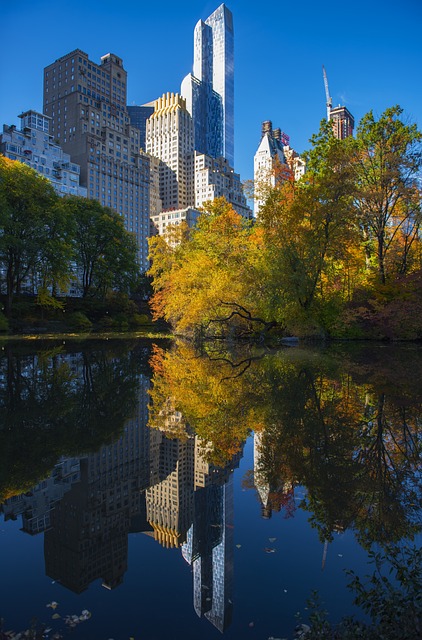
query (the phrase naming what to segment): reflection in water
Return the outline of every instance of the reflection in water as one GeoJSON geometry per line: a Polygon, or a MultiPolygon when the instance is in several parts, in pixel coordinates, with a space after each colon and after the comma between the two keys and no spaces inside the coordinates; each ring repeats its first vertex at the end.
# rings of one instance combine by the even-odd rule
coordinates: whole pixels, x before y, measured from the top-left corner
{"type": "Polygon", "coordinates": [[[0,483],[4,520],[22,518],[22,531],[32,534],[43,532],[46,574],[78,594],[99,578],[108,590],[120,585],[127,570],[128,533],[144,532],[165,548],[179,548],[193,574],[193,602],[195,611],[222,632],[230,625],[233,603],[234,559],[234,516],[232,471],[239,465],[246,436],[254,431],[254,465],[244,480],[244,487],[255,489],[264,519],[283,509],[287,516],[294,516],[296,486],[307,488],[299,506],[309,511],[311,525],[317,528],[324,547],[323,563],[333,532],[352,529],[362,545],[396,542],[405,536],[412,538],[421,528],[421,495],[420,480],[422,393],[419,384],[422,361],[419,350],[412,351],[412,376],[406,366],[407,357],[388,362],[376,351],[359,354],[292,350],[235,357],[228,353],[197,354],[185,344],[168,351],[131,344],[126,350],[95,345],[92,349],[65,351],[63,347],[41,353],[20,353],[9,349],[0,361],[1,393],[0,397],[2,468],[0,483]],[[145,356],[151,356],[152,380],[146,363],[145,356]]]}

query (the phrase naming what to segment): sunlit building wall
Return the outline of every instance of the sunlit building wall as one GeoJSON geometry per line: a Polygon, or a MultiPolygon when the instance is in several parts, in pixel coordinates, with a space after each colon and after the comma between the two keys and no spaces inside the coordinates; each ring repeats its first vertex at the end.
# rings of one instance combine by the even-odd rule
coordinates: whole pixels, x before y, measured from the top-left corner
{"type": "Polygon", "coordinates": [[[154,111],[146,123],[146,152],[161,161],[158,166],[159,174],[159,197],[163,211],[176,210],[192,206],[193,196],[193,154],[194,146],[192,118],[186,108],[186,101],[179,94],[167,93],[154,102],[154,111]]]}
{"type": "Polygon", "coordinates": [[[80,166],[71,161],[70,155],[64,152],[60,145],[53,141],[53,137],[50,133],[50,117],[30,109],[19,116],[22,122],[20,131],[13,125],[3,125],[3,132],[0,136],[0,153],[9,159],[21,162],[31,167],[50,181],[59,196],[72,195],[86,197],[88,190],[80,185],[80,166]]]}

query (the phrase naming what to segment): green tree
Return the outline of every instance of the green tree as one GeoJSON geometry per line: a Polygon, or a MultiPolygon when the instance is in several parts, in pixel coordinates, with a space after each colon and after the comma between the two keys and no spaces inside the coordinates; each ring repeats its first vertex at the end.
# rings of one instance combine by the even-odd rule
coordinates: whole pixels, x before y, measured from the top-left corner
{"type": "Polygon", "coordinates": [[[104,297],[109,290],[113,288],[126,292],[136,281],[139,271],[137,260],[137,250],[135,237],[124,229],[123,221],[117,212],[102,206],[99,202],[78,197],[68,197],[63,200],[63,206],[73,218],[75,227],[74,238],[74,257],[78,275],[81,279],[83,297],[95,295],[104,297]]]}
{"type": "Polygon", "coordinates": [[[366,237],[369,261],[372,257],[376,265],[379,282],[383,284],[387,281],[389,267],[393,273],[406,273],[409,266],[409,254],[413,245],[419,241],[419,231],[421,220],[420,174],[422,166],[422,134],[414,123],[408,123],[403,120],[403,111],[398,105],[387,109],[377,120],[371,111],[363,117],[358,127],[356,140],[358,156],[355,166],[356,180],[355,204],[363,231],[366,237]],[[395,253],[395,265],[388,264],[388,257],[395,253]]]}
{"type": "Polygon", "coordinates": [[[14,294],[19,294],[24,281],[27,277],[41,275],[41,281],[50,284],[62,271],[61,259],[57,260],[52,257],[55,250],[61,256],[60,250],[62,234],[58,231],[54,208],[58,198],[50,182],[25,164],[0,158],[0,263],[5,273],[6,287],[6,313],[10,316],[14,294]]]}

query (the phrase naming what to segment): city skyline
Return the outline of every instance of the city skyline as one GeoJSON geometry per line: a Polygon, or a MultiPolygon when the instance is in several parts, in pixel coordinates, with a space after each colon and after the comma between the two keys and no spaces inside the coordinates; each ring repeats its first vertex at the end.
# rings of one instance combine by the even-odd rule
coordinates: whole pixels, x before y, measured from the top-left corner
{"type": "MultiPolygon", "coordinates": [[[[369,6],[358,0],[338,24],[338,13],[324,12],[306,1],[298,8],[273,3],[263,12],[257,4],[234,0],[226,4],[233,14],[235,39],[235,169],[243,180],[253,177],[253,156],[259,143],[262,120],[274,120],[290,137],[292,146],[300,153],[309,147],[309,139],[326,115],[322,63],[326,68],[334,108],[339,104],[348,108],[358,124],[361,117],[372,108],[377,115],[393,104],[399,103],[409,118],[421,127],[421,90],[417,83],[422,55],[416,39],[409,38],[410,28],[421,23],[422,10],[417,1],[406,0],[398,12],[389,10],[388,5],[377,0],[369,6]]],[[[0,83],[4,88],[0,112],[3,124],[17,124],[18,114],[30,109],[42,111],[42,75],[44,67],[73,49],[80,48],[95,60],[111,51],[121,57],[128,75],[128,105],[140,105],[155,99],[166,91],[180,92],[180,82],[192,69],[192,32],[198,20],[205,20],[220,4],[216,2],[185,2],[181,7],[165,1],[154,7],[137,5],[127,0],[116,6],[108,2],[87,6],[76,2],[51,6],[47,0],[42,0],[36,4],[6,2],[3,11],[4,22],[3,39],[6,62],[0,67],[0,83]],[[22,43],[32,39],[36,42],[29,55],[22,43]],[[18,39],[14,28],[6,28],[12,24],[20,24],[18,39]]]]}

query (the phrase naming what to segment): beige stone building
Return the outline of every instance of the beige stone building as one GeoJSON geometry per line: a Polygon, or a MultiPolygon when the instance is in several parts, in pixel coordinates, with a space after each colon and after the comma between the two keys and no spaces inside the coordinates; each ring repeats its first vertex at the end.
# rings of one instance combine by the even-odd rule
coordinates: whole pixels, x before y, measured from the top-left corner
{"type": "Polygon", "coordinates": [[[192,169],[194,145],[193,136],[193,126],[192,119],[186,108],[186,101],[179,94],[169,93],[154,101],[154,111],[146,123],[146,152],[160,160],[159,167],[159,195],[163,211],[183,209],[193,204],[193,188],[192,169]]]}
{"type": "Polygon", "coordinates": [[[44,68],[44,102],[43,113],[50,118],[50,132],[52,136],[80,167],[81,185],[87,188],[87,197],[115,210],[122,216],[126,229],[135,235],[139,249],[140,270],[147,268],[147,239],[149,232],[149,196],[150,162],[148,155],[140,151],[140,131],[131,125],[126,106],[127,90],[127,73],[124,68],[122,59],[111,53],[102,56],[100,64],[93,62],[84,51],[76,49],[44,68]]]}

